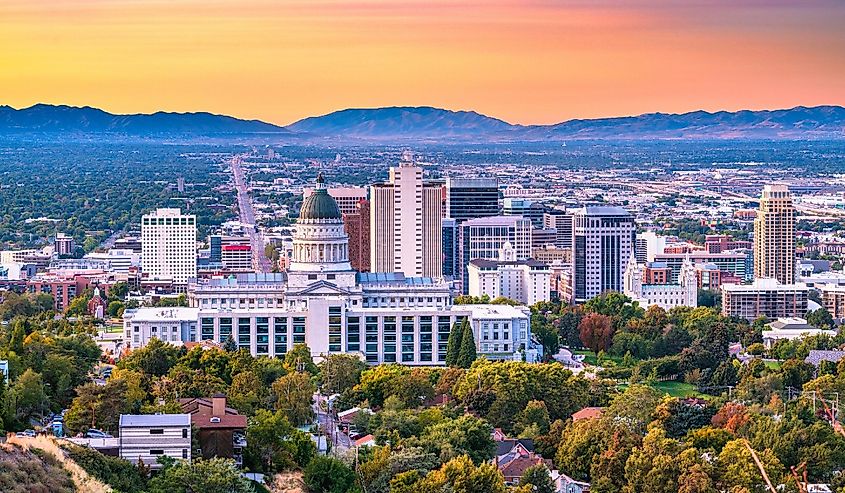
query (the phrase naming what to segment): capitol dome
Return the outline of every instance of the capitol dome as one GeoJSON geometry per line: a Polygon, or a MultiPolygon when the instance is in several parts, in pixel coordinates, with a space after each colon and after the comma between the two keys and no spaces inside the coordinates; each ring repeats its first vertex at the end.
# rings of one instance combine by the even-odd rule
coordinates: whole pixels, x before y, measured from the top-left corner
{"type": "Polygon", "coordinates": [[[316,186],[312,194],[304,199],[300,211],[299,220],[342,220],[342,215],[335,199],[328,194],[322,173],[319,173],[316,182],[316,186]]]}

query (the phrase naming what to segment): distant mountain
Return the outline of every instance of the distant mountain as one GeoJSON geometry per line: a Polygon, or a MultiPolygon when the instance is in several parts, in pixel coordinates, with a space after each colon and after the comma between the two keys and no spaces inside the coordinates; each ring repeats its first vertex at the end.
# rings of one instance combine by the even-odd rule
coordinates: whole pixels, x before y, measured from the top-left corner
{"type": "Polygon", "coordinates": [[[550,125],[517,125],[472,111],[455,111],[430,107],[390,107],[366,109],[347,109],[320,116],[306,118],[284,127],[256,120],[243,120],[232,117],[207,113],[167,113],[116,115],[94,108],[39,104],[18,110],[7,106],[0,106],[0,134],[35,132],[146,136],[163,135],[221,135],[271,134],[301,139],[364,140],[396,141],[411,140],[439,140],[465,142],[529,140],[534,141],[561,141],[579,139],[809,139],[828,138],[845,139],[845,108],[838,106],[797,107],[790,109],[757,111],[715,112],[696,111],[682,114],[653,113],[627,117],[572,120],[550,125]]]}
{"type": "Polygon", "coordinates": [[[256,120],[245,120],[205,112],[189,113],[158,112],[151,114],[134,114],[122,115],[112,114],[96,108],[59,105],[36,104],[30,107],[17,110],[9,106],[0,106],[0,133],[27,132],[72,133],[109,133],[135,135],[187,134],[192,135],[262,133],[290,133],[286,128],[256,120]]]}
{"type": "Polygon", "coordinates": [[[628,117],[572,120],[552,125],[520,126],[474,112],[454,111],[428,107],[399,107],[364,109],[349,109],[301,120],[287,127],[295,132],[327,137],[359,139],[418,139],[422,138],[464,140],[556,140],[579,139],[653,139],[798,138],[845,138],[845,108],[838,106],[808,107],[769,111],[708,112],[698,111],[681,114],[654,113],[628,117]]]}
{"type": "Polygon", "coordinates": [[[511,132],[519,127],[498,119],[483,115],[473,111],[455,111],[429,107],[387,107],[370,109],[346,109],[321,116],[305,118],[286,127],[293,131],[315,135],[374,139],[411,138],[455,138],[480,137],[511,132]]]}

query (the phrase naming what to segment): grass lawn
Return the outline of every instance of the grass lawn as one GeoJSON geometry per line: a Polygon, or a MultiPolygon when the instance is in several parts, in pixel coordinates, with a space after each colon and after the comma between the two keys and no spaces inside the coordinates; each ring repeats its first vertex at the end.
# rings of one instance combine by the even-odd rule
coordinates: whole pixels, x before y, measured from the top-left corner
{"type": "MultiPolygon", "coordinates": [[[[578,355],[585,355],[584,362],[589,365],[598,366],[596,355],[592,351],[588,350],[573,350],[573,354],[578,355]]],[[[617,366],[621,366],[623,358],[618,356],[605,355],[603,360],[607,365],[606,361],[613,361],[617,366]]]]}
{"type": "Polygon", "coordinates": [[[109,333],[120,333],[124,330],[123,326],[118,325],[116,326],[107,326],[106,332],[109,333]]]}
{"type": "Polygon", "coordinates": [[[774,370],[779,370],[781,366],[781,362],[777,361],[764,361],[764,363],[767,369],[774,370]]]}
{"type": "MultiPolygon", "coordinates": [[[[667,381],[663,382],[656,382],[649,385],[653,388],[659,391],[659,392],[668,394],[673,397],[697,397],[705,399],[713,398],[711,396],[697,392],[695,385],[690,384],[678,381],[667,381]]],[[[623,389],[627,388],[627,385],[620,385],[619,388],[623,389]]]]}

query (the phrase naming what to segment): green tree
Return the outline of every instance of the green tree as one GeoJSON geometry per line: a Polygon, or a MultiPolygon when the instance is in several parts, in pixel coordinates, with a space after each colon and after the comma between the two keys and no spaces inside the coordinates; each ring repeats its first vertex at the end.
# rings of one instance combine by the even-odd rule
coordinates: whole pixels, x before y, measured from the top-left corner
{"type": "Polygon", "coordinates": [[[458,359],[461,347],[461,341],[463,334],[463,326],[456,321],[453,325],[450,332],[447,342],[446,361],[446,365],[451,367],[458,366],[458,359]]]}
{"type": "MultiPolygon", "coordinates": [[[[743,440],[739,439],[728,442],[724,447],[717,460],[717,471],[719,482],[724,490],[735,488],[744,488],[750,492],[758,492],[762,493],[768,491],[762,476],[743,440]]],[[[766,472],[773,484],[781,484],[785,472],[783,466],[771,450],[766,449],[761,452],[757,451],[758,456],[763,465],[766,472]]]]}
{"type": "Polygon", "coordinates": [[[472,328],[468,320],[465,317],[462,323],[462,333],[460,349],[456,365],[457,367],[468,369],[476,359],[477,357],[476,345],[472,328]]]}
{"type": "Polygon", "coordinates": [[[342,393],[360,383],[361,373],[366,369],[366,365],[358,356],[351,354],[330,354],[319,364],[322,390],[327,394],[342,393]]]}
{"type": "Polygon", "coordinates": [[[266,473],[271,473],[298,467],[305,467],[316,454],[316,447],[308,435],[295,429],[290,423],[282,411],[271,412],[260,408],[250,420],[247,429],[247,449],[245,453],[245,464],[249,460],[257,468],[266,473]]]}
{"type": "Polygon", "coordinates": [[[294,372],[280,377],[272,384],[271,389],[275,397],[275,408],[283,412],[290,422],[297,426],[310,423],[313,416],[312,403],[316,388],[311,382],[307,373],[294,372]]]}
{"type": "Polygon", "coordinates": [[[544,402],[535,400],[528,402],[525,408],[519,414],[514,429],[515,433],[521,433],[528,428],[532,428],[536,429],[537,434],[545,434],[549,431],[550,421],[548,410],[544,402]]]}
{"type": "Polygon", "coordinates": [[[14,397],[15,412],[16,416],[19,421],[27,422],[30,417],[44,410],[44,406],[47,398],[41,373],[34,372],[31,368],[27,368],[17,379],[10,391],[14,397]]]}
{"type": "Polygon", "coordinates": [[[108,315],[112,317],[116,317],[121,316],[125,308],[124,303],[118,300],[115,300],[108,303],[107,310],[108,315]]]}
{"type": "Polygon", "coordinates": [[[285,354],[284,366],[288,372],[299,372],[304,371],[312,375],[318,374],[319,369],[313,360],[310,348],[305,344],[295,344],[293,348],[285,354]]]}
{"type": "Polygon", "coordinates": [[[530,487],[529,491],[536,493],[555,493],[556,490],[549,471],[545,465],[538,465],[530,467],[525,470],[522,477],[519,482],[519,487],[530,487]]]}
{"type": "Polygon", "coordinates": [[[254,489],[249,481],[243,476],[232,459],[213,458],[208,460],[198,459],[191,462],[187,461],[179,461],[172,465],[166,467],[150,480],[148,485],[149,493],[253,493],[254,489]]]}
{"type": "Polygon", "coordinates": [[[438,456],[442,463],[462,455],[470,457],[474,462],[479,464],[492,458],[495,450],[495,444],[492,438],[492,428],[487,422],[469,415],[465,415],[455,419],[447,419],[427,428],[419,438],[418,442],[425,450],[438,456]]]}
{"type": "Polygon", "coordinates": [[[808,324],[823,329],[831,329],[834,325],[834,321],[832,316],[824,306],[809,312],[808,311],[806,319],[808,324]]]}
{"type": "Polygon", "coordinates": [[[239,373],[233,377],[227,396],[230,404],[241,413],[249,416],[254,414],[256,410],[262,406],[264,402],[264,387],[254,372],[249,371],[239,373]]]}
{"type": "Polygon", "coordinates": [[[390,483],[390,493],[430,493],[447,491],[451,493],[506,493],[503,477],[493,464],[487,463],[476,466],[468,456],[461,456],[453,459],[444,464],[439,470],[433,471],[424,476],[418,471],[411,471],[399,474],[390,483]]]}
{"type": "Polygon", "coordinates": [[[315,456],[308,464],[304,471],[303,480],[309,492],[314,493],[345,493],[350,490],[355,481],[355,475],[353,471],[341,461],[332,457],[322,456],[315,456]]]}
{"type": "Polygon", "coordinates": [[[105,386],[89,383],[77,388],[77,396],[73,401],[65,417],[65,423],[68,430],[73,433],[82,432],[90,428],[96,428],[115,433],[118,429],[120,415],[127,412],[129,408],[127,400],[127,385],[124,380],[110,379],[105,386]]]}
{"type": "Polygon", "coordinates": [[[118,368],[123,368],[140,371],[149,376],[162,376],[168,373],[175,364],[179,358],[179,348],[153,337],[146,346],[131,352],[128,356],[122,358],[118,364],[118,368]]]}

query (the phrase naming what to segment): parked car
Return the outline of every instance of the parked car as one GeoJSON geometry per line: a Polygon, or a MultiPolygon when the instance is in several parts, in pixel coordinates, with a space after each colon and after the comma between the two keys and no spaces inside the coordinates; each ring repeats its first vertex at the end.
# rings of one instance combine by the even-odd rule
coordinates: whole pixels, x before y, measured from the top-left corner
{"type": "Polygon", "coordinates": [[[101,430],[93,429],[89,429],[85,434],[86,439],[87,438],[113,438],[113,436],[101,430]]]}
{"type": "Polygon", "coordinates": [[[35,431],[31,429],[27,429],[27,430],[21,432],[17,432],[16,435],[18,437],[33,437],[37,436],[35,431]]]}

